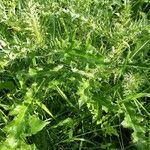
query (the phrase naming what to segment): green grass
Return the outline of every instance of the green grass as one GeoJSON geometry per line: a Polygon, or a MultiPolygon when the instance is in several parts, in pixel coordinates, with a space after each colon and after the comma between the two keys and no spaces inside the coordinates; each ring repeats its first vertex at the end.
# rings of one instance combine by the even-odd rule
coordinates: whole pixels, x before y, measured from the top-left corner
{"type": "Polygon", "coordinates": [[[0,150],[45,150],[82,150],[86,149],[93,150],[103,149],[114,150],[116,149],[121,150],[144,150],[148,149],[150,141],[149,121],[150,113],[150,45],[150,0],[57,0],[0,0],[0,150]]]}

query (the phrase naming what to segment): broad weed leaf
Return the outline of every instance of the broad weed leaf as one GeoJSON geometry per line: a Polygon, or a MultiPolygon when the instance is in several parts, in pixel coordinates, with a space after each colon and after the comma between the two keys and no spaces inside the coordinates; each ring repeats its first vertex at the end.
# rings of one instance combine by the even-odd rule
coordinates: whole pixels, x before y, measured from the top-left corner
{"type": "Polygon", "coordinates": [[[31,134],[35,134],[40,131],[47,125],[50,123],[47,121],[40,120],[38,116],[36,115],[32,115],[31,117],[30,115],[28,122],[29,120],[30,132],[31,134]]]}
{"type": "Polygon", "coordinates": [[[16,140],[14,136],[11,136],[9,135],[6,140],[3,144],[0,144],[0,149],[3,150],[36,150],[36,146],[34,144],[30,145],[26,144],[25,141],[18,141],[17,138],[16,140]]]}

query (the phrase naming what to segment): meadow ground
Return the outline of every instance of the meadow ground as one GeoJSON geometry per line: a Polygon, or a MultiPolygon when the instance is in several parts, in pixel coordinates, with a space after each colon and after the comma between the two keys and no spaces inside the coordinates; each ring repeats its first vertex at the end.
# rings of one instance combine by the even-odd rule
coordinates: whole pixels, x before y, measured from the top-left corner
{"type": "Polygon", "coordinates": [[[3,150],[84,150],[137,150],[148,150],[150,139],[150,127],[149,123],[150,111],[150,9],[150,4],[149,0],[0,0],[0,149],[3,150]]]}

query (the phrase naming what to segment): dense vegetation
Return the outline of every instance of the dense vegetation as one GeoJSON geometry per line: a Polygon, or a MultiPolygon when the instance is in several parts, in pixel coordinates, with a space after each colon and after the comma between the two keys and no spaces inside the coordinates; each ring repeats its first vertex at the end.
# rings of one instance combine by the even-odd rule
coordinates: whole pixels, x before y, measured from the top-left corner
{"type": "Polygon", "coordinates": [[[150,111],[150,9],[150,4],[149,0],[0,0],[0,150],[7,150],[79,150],[100,150],[98,149],[119,150],[148,150],[150,139],[150,127],[149,123],[150,111]]]}

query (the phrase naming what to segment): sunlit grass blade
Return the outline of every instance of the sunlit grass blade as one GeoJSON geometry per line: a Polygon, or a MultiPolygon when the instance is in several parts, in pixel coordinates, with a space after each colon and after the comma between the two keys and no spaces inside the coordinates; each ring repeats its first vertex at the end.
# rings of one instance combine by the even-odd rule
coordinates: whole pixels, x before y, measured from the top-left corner
{"type": "Polygon", "coordinates": [[[64,100],[66,100],[66,101],[71,107],[75,107],[70,101],[62,90],[56,85],[56,87],[55,85],[56,89],[60,95],[61,95],[64,100]]]}
{"type": "Polygon", "coordinates": [[[55,119],[55,118],[48,108],[46,107],[47,106],[42,103],[37,101],[36,100],[36,104],[40,107],[48,114],[54,119],[55,119]]]}

